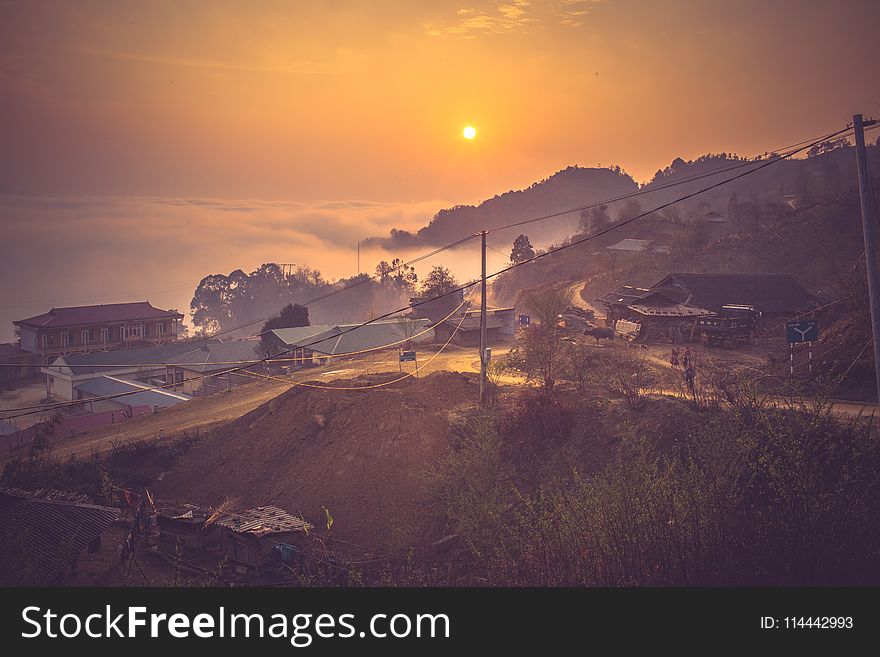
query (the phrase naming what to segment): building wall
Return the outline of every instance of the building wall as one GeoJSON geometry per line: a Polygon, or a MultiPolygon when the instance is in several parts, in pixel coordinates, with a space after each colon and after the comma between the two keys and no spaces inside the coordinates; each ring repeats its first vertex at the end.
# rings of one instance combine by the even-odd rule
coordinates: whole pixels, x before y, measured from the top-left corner
{"type": "Polygon", "coordinates": [[[161,344],[175,341],[177,337],[177,321],[169,319],[155,319],[132,322],[96,323],[58,329],[37,329],[24,326],[20,327],[22,349],[40,354],[47,358],[61,355],[118,349],[136,345],[151,344],[161,344]],[[131,336],[125,327],[140,326],[140,334],[131,336]],[[87,342],[82,341],[82,333],[87,330],[92,332],[87,342]],[[62,343],[63,333],[67,333],[69,339],[66,345],[62,343]],[[109,332],[105,342],[102,335],[103,328],[109,332]],[[164,327],[162,335],[159,333],[158,324],[164,327]]]}

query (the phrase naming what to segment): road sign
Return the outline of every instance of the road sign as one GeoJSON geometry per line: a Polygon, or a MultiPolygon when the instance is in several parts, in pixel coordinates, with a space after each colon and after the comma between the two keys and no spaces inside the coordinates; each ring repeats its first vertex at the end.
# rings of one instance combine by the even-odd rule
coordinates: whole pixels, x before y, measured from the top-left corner
{"type": "Polygon", "coordinates": [[[416,351],[402,351],[400,354],[400,362],[412,361],[412,362],[416,361],[416,351]]]}
{"type": "Polygon", "coordinates": [[[519,325],[522,327],[531,325],[530,324],[530,315],[524,314],[520,314],[519,317],[519,325]]]}
{"type": "Polygon", "coordinates": [[[818,340],[818,325],[816,320],[808,319],[810,320],[795,320],[787,322],[786,326],[787,332],[787,339],[789,343],[812,342],[818,340]]]}

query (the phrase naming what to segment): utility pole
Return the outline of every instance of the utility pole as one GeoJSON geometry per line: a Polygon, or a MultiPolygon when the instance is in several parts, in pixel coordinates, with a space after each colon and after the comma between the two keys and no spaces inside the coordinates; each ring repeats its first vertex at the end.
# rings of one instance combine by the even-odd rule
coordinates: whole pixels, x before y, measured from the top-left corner
{"type": "Polygon", "coordinates": [[[486,255],[487,245],[486,240],[487,232],[484,230],[480,233],[481,237],[481,263],[482,267],[481,290],[480,335],[480,400],[481,404],[484,402],[485,396],[487,365],[486,359],[487,343],[486,313],[487,301],[486,296],[487,292],[486,285],[486,255]]]}
{"type": "Polygon", "coordinates": [[[874,204],[873,181],[870,174],[864,138],[864,127],[876,124],[875,120],[864,121],[861,113],[853,116],[853,122],[857,159],[862,221],[865,250],[865,257],[872,327],[874,358],[878,402],[880,402],[880,280],[878,276],[876,259],[876,209],[874,204]]]}
{"type": "Polygon", "coordinates": [[[360,262],[360,240],[358,240],[357,245],[357,275],[360,275],[361,271],[360,262]]]}

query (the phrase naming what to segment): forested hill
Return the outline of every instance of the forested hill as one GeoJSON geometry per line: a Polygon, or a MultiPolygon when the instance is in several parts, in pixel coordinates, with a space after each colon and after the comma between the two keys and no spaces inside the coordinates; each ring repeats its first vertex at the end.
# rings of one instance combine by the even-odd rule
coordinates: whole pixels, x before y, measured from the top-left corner
{"type": "MultiPolygon", "coordinates": [[[[631,177],[618,168],[586,168],[571,166],[525,189],[508,191],[485,201],[477,206],[463,205],[441,210],[432,218],[428,225],[414,233],[393,229],[389,238],[374,238],[370,240],[388,248],[443,244],[456,240],[483,228],[490,229],[507,224],[600,201],[607,198],[636,191],[639,187],[631,177]]],[[[533,242],[542,243],[562,239],[576,230],[579,218],[576,212],[554,220],[543,222],[529,232],[533,242]]],[[[517,233],[513,230],[510,235],[498,234],[498,239],[512,241],[517,233]]]]}

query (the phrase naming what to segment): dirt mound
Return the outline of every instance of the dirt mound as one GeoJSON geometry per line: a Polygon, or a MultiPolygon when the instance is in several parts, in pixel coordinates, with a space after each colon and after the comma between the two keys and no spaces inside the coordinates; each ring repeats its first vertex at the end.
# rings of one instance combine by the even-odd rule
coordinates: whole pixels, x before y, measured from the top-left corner
{"type": "MultiPolygon", "coordinates": [[[[333,535],[372,546],[391,547],[411,541],[415,515],[421,498],[421,484],[424,465],[439,456],[447,444],[447,417],[451,408],[477,400],[478,382],[475,376],[444,372],[367,391],[321,390],[298,387],[292,389],[215,432],[193,448],[155,486],[158,496],[214,505],[230,497],[240,499],[238,507],[273,504],[305,516],[317,524],[323,524],[325,505],[334,517],[333,535]]],[[[364,380],[334,384],[364,385],[364,380]]]]}

